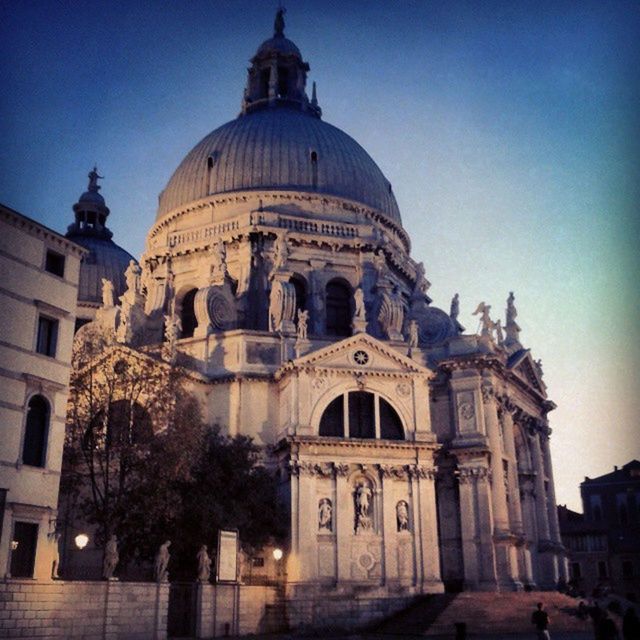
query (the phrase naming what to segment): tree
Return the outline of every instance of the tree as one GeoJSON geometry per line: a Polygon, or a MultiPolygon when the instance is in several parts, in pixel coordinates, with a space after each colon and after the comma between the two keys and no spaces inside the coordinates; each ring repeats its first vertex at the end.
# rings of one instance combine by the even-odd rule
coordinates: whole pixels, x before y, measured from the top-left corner
{"type": "Polygon", "coordinates": [[[76,347],[71,378],[61,493],[62,517],[67,521],[81,519],[94,526],[96,543],[101,546],[113,532],[119,537],[120,571],[133,559],[141,563],[151,559],[164,539],[172,539],[172,576],[193,577],[196,551],[203,543],[214,547],[218,528],[238,528],[244,548],[252,549],[283,533],[277,508],[275,479],[259,465],[259,450],[248,437],[225,437],[219,428],[206,427],[203,423],[197,400],[185,390],[186,375],[181,370],[147,354],[119,345],[110,345],[98,334],[85,337],[76,347]]]}

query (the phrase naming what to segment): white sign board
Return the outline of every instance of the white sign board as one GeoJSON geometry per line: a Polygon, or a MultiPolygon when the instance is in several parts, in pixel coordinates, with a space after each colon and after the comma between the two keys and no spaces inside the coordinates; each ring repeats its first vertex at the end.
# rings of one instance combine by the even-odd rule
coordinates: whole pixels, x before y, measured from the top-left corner
{"type": "Polygon", "coordinates": [[[229,530],[219,530],[218,542],[217,565],[217,582],[237,582],[237,564],[238,542],[238,532],[229,530]]]}

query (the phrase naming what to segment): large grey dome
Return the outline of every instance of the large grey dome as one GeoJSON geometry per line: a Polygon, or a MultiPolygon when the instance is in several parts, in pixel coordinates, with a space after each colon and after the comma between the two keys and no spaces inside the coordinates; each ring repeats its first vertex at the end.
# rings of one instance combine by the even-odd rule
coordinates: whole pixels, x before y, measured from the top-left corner
{"type": "Polygon", "coordinates": [[[378,210],[397,223],[401,222],[398,207],[389,182],[369,155],[356,141],[339,129],[304,111],[280,106],[247,113],[215,130],[193,148],[178,167],[160,196],[157,220],[174,209],[209,195],[252,189],[277,189],[313,192],[351,199],[378,210]]]}

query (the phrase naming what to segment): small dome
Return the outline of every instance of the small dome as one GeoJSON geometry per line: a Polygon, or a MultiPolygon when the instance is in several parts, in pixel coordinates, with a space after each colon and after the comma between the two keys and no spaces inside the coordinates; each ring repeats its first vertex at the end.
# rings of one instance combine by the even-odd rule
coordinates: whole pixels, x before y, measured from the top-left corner
{"type": "Polygon", "coordinates": [[[297,46],[290,40],[282,36],[275,36],[263,42],[258,49],[255,57],[259,57],[270,56],[273,52],[285,55],[294,55],[301,58],[301,53],[297,46]]]}
{"type": "Polygon", "coordinates": [[[80,197],[78,201],[80,203],[90,203],[103,206],[105,205],[105,201],[102,195],[95,191],[88,191],[83,193],[80,197]]]}
{"type": "Polygon", "coordinates": [[[272,189],[313,192],[349,199],[378,210],[396,223],[401,224],[399,209],[390,184],[372,158],[355,140],[339,129],[306,112],[285,107],[275,107],[249,113],[220,127],[207,136],[190,151],[172,176],[160,197],[157,221],[174,209],[211,195],[243,190],[272,189]]]}
{"type": "Polygon", "coordinates": [[[80,268],[78,303],[102,303],[102,279],[108,279],[113,283],[115,297],[122,295],[126,289],[126,283],[124,273],[133,257],[126,251],[109,239],[82,235],[77,234],[70,239],[87,249],[91,252],[83,258],[80,268]]]}

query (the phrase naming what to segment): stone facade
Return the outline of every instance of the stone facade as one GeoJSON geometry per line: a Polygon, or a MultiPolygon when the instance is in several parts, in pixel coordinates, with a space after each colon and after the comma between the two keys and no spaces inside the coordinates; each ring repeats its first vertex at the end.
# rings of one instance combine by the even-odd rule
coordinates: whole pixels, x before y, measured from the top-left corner
{"type": "Polygon", "coordinates": [[[345,602],[356,592],[373,600],[398,599],[407,602],[413,595],[450,589],[515,590],[528,586],[553,587],[565,571],[558,527],[549,446],[548,414],[555,406],[547,398],[540,365],[521,344],[513,293],[508,297],[504,325],[491,319],[489,305],[480,304],[481,334],[466,334],[458,321],[457,295],[449,313],[432,306],[424,267],[410,257],[410,238],[403,228],[391,186],[365,151],[344,133],[321,121],[317,98],[305,95],[307,65],[277,22],[275,36],[262,45],[253,59],[240,117],[208,135],[184,160],[161,195],[158,217],[149,232],[140,274],[127,273],[128,288],[114,308],[100,309],[93,327],[115,332],[116,340],[191,371],[190,385],[209,422],[223,425],[227,433],[249,435],[264,448],[265,463],[279,477],[281,499],[287,508],[289,537],[284,574],[278,576],[293,611],[296,603],[345,602]]]}
{"type": "Polygon", "coordinates": [[[0,204],[0,304],[2,323],[2,338],[0,342],[0,420],[2,431],[0,438],[0,576],[5,577],[15,576],[50,580],[58,557],[56,522],[65,419],[80,262],[85,250],[42,225],[0,204]]]}

